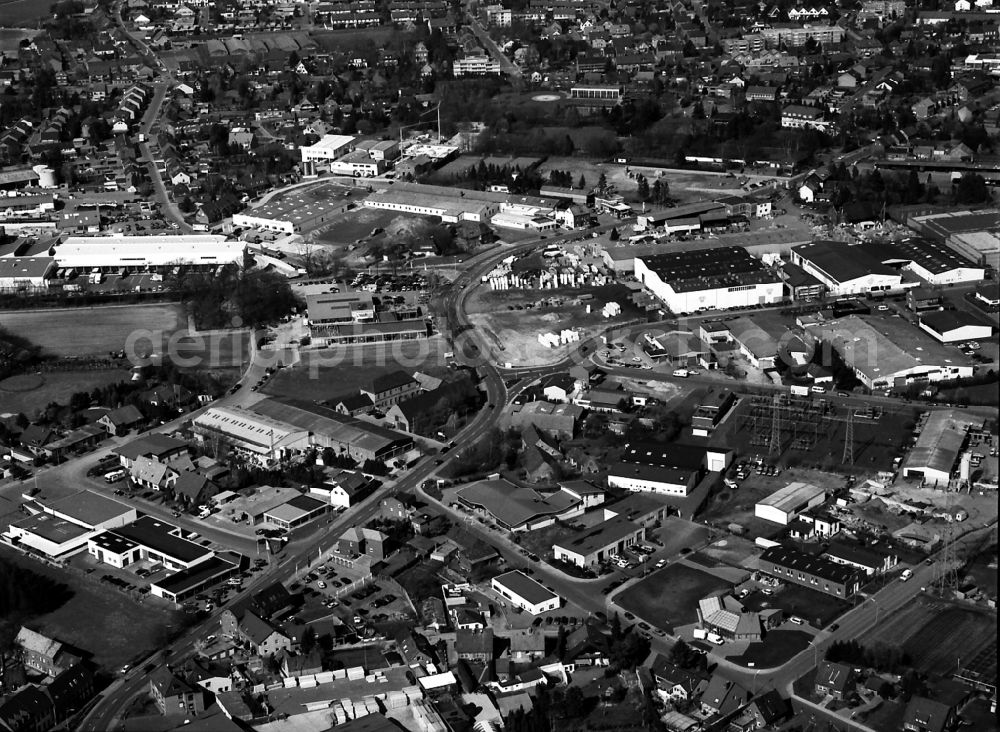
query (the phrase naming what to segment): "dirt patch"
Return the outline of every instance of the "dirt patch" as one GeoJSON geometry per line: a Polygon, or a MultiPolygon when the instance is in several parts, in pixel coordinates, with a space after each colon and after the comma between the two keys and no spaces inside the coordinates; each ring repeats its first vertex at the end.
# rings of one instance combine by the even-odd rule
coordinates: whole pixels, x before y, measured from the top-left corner
{"type": "Polygon", "coordinates": [[[610,327],[635,320],[641,315],[630,302],[627,288],[618,284],[603,287],[543,290],[491,290],[485,287],[478,288],[467,300],[467,311],[473,324],[479,328],[486,346],[492,349],[497,360],[516,366],[532,366],[558,362],[579,348],[579,343],[572,342],[554,347],[543,346],[537,338],[541,334],[571,329],[578,333],[581,341],[594,337],[610,327]],[[613,301],[622,306],[621,316],[606,318],[600,313],[604,304],[613,301]],[[581,302],[577,298],[588,294],[594,296],[592,300],[581,302]]]}

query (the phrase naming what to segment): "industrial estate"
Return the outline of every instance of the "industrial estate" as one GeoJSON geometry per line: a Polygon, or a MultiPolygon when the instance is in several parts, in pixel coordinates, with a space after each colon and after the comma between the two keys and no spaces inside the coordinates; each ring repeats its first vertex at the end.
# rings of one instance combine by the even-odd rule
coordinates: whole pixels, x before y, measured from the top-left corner
{"type": "Polygon", "coordinates": [[[443,0],[224,1],[62,0],[50,6],[18,0],[0,5],[0,732],[96,731],[423,732],[947,732],[996,730],[1000,267],[1000,57],[992,2],[573,2],[454,3],[443,0]]]}

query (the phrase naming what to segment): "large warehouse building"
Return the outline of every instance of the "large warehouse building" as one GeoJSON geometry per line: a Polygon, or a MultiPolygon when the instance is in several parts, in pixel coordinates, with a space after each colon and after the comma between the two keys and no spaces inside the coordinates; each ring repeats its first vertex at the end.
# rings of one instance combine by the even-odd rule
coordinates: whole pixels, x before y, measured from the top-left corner
{"type": "Polygon", "coordinates": [[[809,337],[834,349],[868,389],[889,389],[921,381],[937,381],[970,377],[975,372],[971,363],[962,353],[941,344],[919,329],[899,320],[892,320],[891,327],[871,317],[851,315],[847,317],[806,326],[805,331],[809,337]]]}
{"type": "Polygon", "coordinates": [[[733,246],[654,255],[635,259],[634,270],[636,278],[674,313],[688,313],[706,310],[720,310],[781,302],[784,287],[780,276],[742,248],[733,246]]]}
{"type": "Polygon", "coordinates": [[[404,433],[339,413],[331,409],[303,401],[269,398],[257,403],[250,409],[235,407],[213,407],[194,419],[193,430],[204,441],[219,440],[244,455],[263,465],[274,463],[312,449],[322,450],[328,447],[362,464],[368,460],[385,461],[404,453],[412,447],[412,439],[404,433]]]}
{"type": "Polygon", "coordinates": [[[931,485],[940,486],[947,486],[956,470],[964,444],[971,429],[981,430],[985,419],[968,412],[953,410],[931,411],[914,445],[910,450],[902,466],[902,474],[904,478],[913,479],[919,478],[931,485]]]}
{"type": "Polygon", "coordinates": [[[823,489],[811,484],[800,482],[793,482],[776,491],[755,505],[755,516],[782,525],[788,525],[802,512],[808,509],[822,504],[826,499],[826,494],[823,489]]]}
{"type": "Polygon", "coordinates": [[[620,461],[609,467],[608,486],[626,489],[633,492],[644,492],[683,497],[688,495],[696,486],[706,471],[715,472],[723,470],[728,466],[730,454],[724,450],[669,443],[638,442],[625,445],[620,461]]]}
{"type": "Polygon", "coordinates": [[[33,515],[13,522],[3,536],[3,541],[55,561],[61,561],[73,555],[87,550],[88,540],[102,531],[119,527],[136,520],[137,514],[135,507],[128,506],[89,490],[84,490],[50,503],[36,501],[25,505],[33,515]]]}
{"type": "Polygon", "coordinates": [[[245,243],[238,241],[230,241],[221,235],[152,235],[148,236],[104,236],[90,237],[70,236],[50,250],[49,255],[55,258],[60,268],[75,269],[79,273],[101,270],[159,271],[164,272],[178,266],[203,269],[213,269],[221,265],[244,265],[245,243]]]}
{"type": "Polygon", "coordinates": [[[959,343],[972,340],[986,340],[991,338],[993,331],[992,325],[976,315],[956,310],[941,310],[928,312],[920,315],[919,320],[920,327],[942,343],[959,343]]]}
{"type": "Polygon", "coordinates": [[[879,258],[861,246],[851,246],[837,241],[818,241],[791,248],[791,261],[825,285],[832,296],[857,295],[895,291],[902,289],[902,278],[900,273],[882,262],[879,258]]]}
{"type": "Polygon", "coordinates": [[[986,273],[983,267],[970,261],[942,243],[919,237],[910,237],[902,240],[874,243],[865,246],[866,250],[887,266],[904,269],[933,285],[947,285],[981,281],[986,273]]]}
{"type": "Polygon", "coordinates": [[[619,516],[615,516],[609,520],[590,528],[585,529],[558,541],[553,546],[554,558],[558,561],[566,561],[580,567],[593,567],[606,561],[614,554],[618,554],[628,547],[640,544],[645,538],[645,527],[619,516]]]}
{"type": "Polygon", "coordinates": [[[963,211],[939,213],[908,218],[907,224],[922,235],[935,241],[943,243],[977,265],[1000,270],[1000,210],[992,209],[981,211],[963,211]]]}
{"type": "Polygon", "coordinates": [[[585,504],[581,497],[571,490],[563,489],[553,493],[543,494],[526,487],[520,486],[503,479],[491,479],[472,483],[459,490],[456,496],[458,502],[469,509],[486,516],[507,531],[517,532],[543,528],[554,524],[556,520],[568,520],[584,513],[585,504]]]}

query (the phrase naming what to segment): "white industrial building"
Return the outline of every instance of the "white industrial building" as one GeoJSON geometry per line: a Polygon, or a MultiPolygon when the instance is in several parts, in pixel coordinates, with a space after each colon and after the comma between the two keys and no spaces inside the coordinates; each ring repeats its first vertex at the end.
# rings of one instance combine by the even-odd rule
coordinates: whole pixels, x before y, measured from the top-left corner
{"type": "Polygon", "coordinates": [[[690,495],[706,471],[716,472],[725,470],[731,459],[731,452],[715,448],[706,448],[670,443],[637,442],[627,444],[624,449],[620,461],[609,467],[607,485],[635,492],[645,492],[682,497],[690,495]]]}
{"type": "Polygon", "coordinates": [[[0,291],[23,290],[36,290],[48,288],[48,280],[56,266],[54,258],[50,257],[0,257],[0,291]]]}
{"type": "Polygon", "coordinates": [[[897,291],[902,288],[902,277],[900,273],[885,264],[863,246],[851,246],[841,242],[829,241],[818,241],[791,248],[791,261],[822,282],[832,296],[861,295],[882,292],[897,291]]]}
{"type": "Polygon", "coordinates": [[[826,499],[826,494],[823,489],[811,484],[800,482],[793,482],[776,491],[766,498],[755,505],[755,516],[782,525],[788,525],[802,512],[808,509],[822,504],[826,499]]]}
{"type": "Polygon", "coordinates": [[[55,258],[60,268],[71,268],[83,272],[95,269],[108,270],[128,269],[132,271],[145,270],[157,270],[164,271],[179,266],[201,268],[213,268],[223,265],[235,264],[242,266],[245,254],[245,243],[238,241],[231,241],[220,235],[153,235],[149,236],[108,236],[88,237],[72,236],[50,249],[49,254],[55,258]]]}
{"type": "Polygon", "coordinates": [[[302,162],[329,162],[340,157],[353,149],[356,137],[341,135],[324,135],[317,143],[300,148],[302,162]]]}
{"type": "Polygon", "coordinates": [[[984,418],[967,412],[956,410],[940,410],[930,412],[927,420],[902,465],[902,476],[909,479],[920,478],[929,485],[948,486],[958,464],[968,433],[972,429],[981,430],[985,422],[984,418]]]}
{"type": "Polygon", "coordinates": [[[919,317],[919,324],[921,328],[942,343],[957,343],[990,339],[993,333],[992,325],[971,314],[960,311],[949,310],[927,312],[919,317]]]}
{"type": "Polygon", "coordinates": [[[982,281],[985,276],[985,269],[978,262],[974,263],[942,242],[918,237],[910,237],[899,240],[874,243],[864,247],[884,264],[894,268],[901,268],[911,272],[929,284],[939,286],[982,281]]]}
{"type": "Polygon", "coordinates": [[[807,325],[804,332],[815,342],[821,342],[834,349],[868,389],[890,389],[916,382],[948,380],[973,376],[974,369],[969,359],[960,352],[939,343],[919,329],[903,321],[894,320],[891,327],[874,318],[852,315],[843,318],[807,325]]]}
{"type": "Polygon", "coordinates": [[[92,491],[84,490],[48,504],[39,501],[26,504],[33,515],[13,522],[2,537],[2,541],[33,553],[40,554],[52,560],[60,560],[87,550],[88,541],[102,531],[119,527],[136,520],[137,510],[92,491]]]}
{"type": "Polygon", "coordinates": [[[491,582],[491,586],[494,591],[512,605],[522,609],[532,615],[536,615],[560,608],[561,598],[536,581],[520,571],[516,570],[494,577],[491,582]]]}
{"type": "Polygon", "coordinates": [[[783,283],[779,275],[771,270],[741,247],[721,247],[716,248],[659,254],[635,258],[634,270],[636,278],[674,313],[688,313],[709,310],[720,310],[781,302],[783,294],[783,283]]]}

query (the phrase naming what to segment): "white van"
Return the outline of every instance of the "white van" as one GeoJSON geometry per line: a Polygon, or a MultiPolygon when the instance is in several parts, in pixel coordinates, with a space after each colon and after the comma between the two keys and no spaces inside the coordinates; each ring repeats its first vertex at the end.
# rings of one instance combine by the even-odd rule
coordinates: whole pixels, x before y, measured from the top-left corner
{"type": "Polygon", "coordinates": [[[685,369],[677,369],[672,372],[673,377],[682,378],[687,378],[689,375],[689,371],[685,369]]]}
{"type": "Polygon", "coordinates": [[[901,575],[901,581],[905,582],[909,580],[913,575],[912,570],[908,569],[904,569],[901,575]]]}

